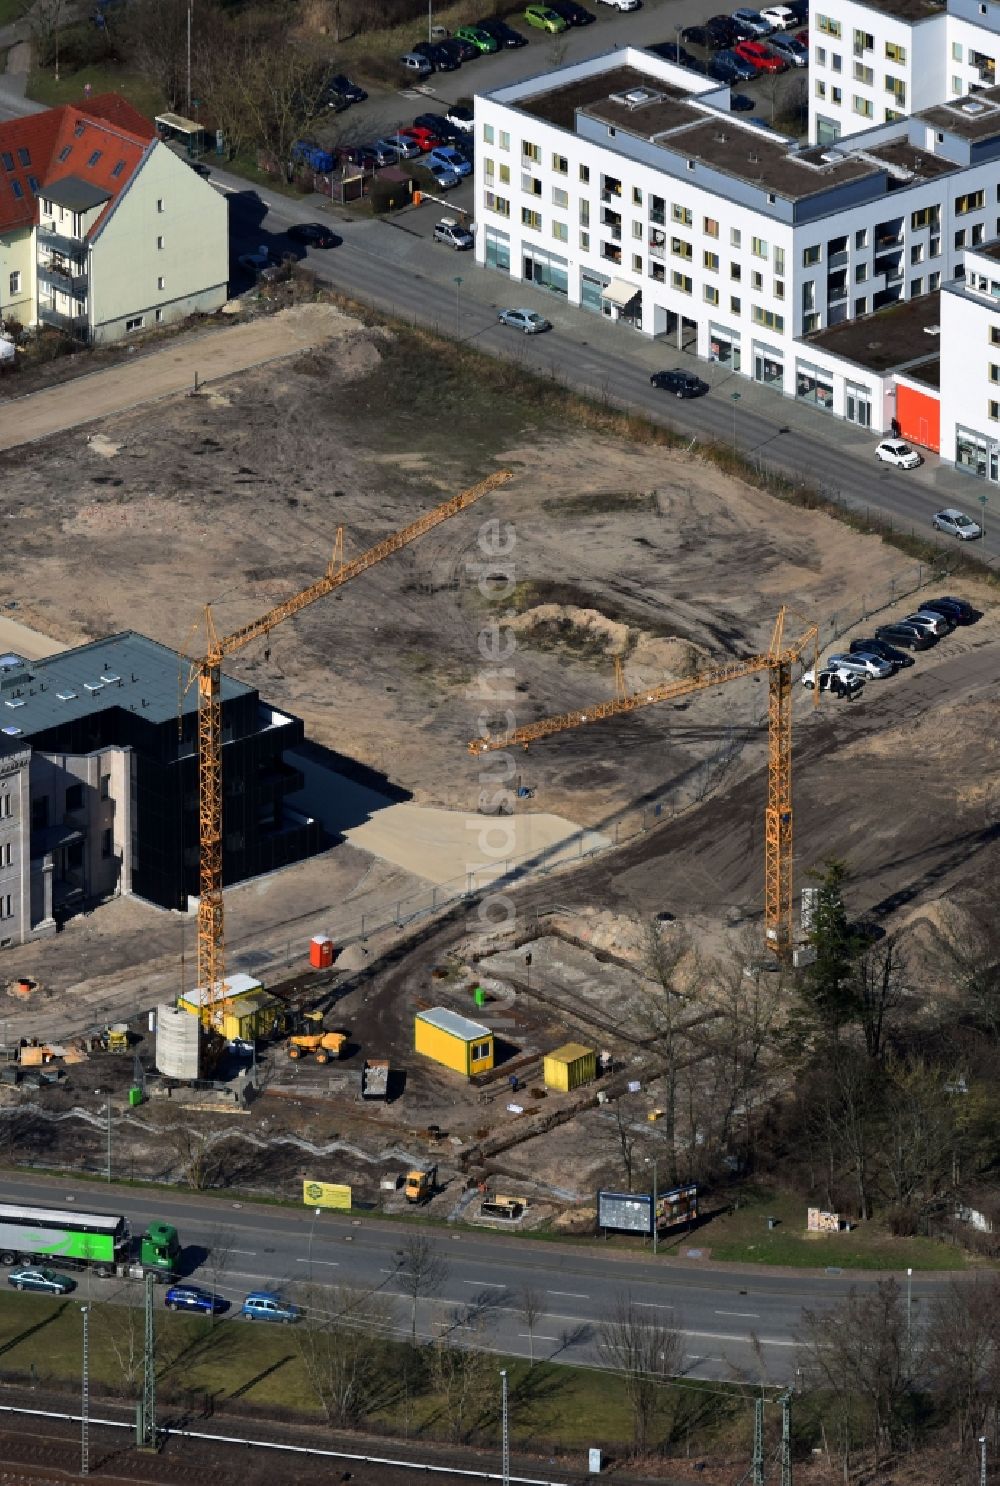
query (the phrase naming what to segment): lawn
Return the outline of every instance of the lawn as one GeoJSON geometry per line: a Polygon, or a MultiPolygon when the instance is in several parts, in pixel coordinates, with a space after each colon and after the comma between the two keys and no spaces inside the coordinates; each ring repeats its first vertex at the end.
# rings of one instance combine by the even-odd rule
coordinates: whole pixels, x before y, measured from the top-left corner
{"type": "Polygon", "coordinates": [[[806,1204],[803,1199],[758,1188],[745,1190],[735,1211],[714,1216],[691,1236],[669,1246],[680,1253],[693,1246],[710,1250],[712,1260],[781,1266],[881,1270],[958,1270],[966,1267],[965,1255],[951,1244],[927,1238],[895,1238],[873,1222],[836,1235],[809,1235],[806,1231],[806,1204]],[[777,1218],[777,1227],[768,1230],[767,1218],[777,1218]]]}
{"type": "Polygon", "coordinates": [[[89,84],[91,97],[110,92],[120,93],[145,117],[151,120],[162,109],[163,101],[156,88],[141,76],[107,64],[94,64],[72,71],[63,71],[57,81],[51,68],[33,69],[29,76],[26,95],[35,101],[51,106],[82,102],[85,97],[85,87],[89,84]]]}

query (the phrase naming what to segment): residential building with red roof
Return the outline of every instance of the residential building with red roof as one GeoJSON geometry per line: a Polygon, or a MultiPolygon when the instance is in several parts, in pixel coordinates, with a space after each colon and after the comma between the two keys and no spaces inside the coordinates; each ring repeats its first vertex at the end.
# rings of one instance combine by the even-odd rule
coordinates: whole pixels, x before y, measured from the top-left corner
{"type": "Polygon", "coordinates": [[[16,320],[24,326],[52,325],[92,344],[101,344],[200,312],[209,314],[225,302],[228,292],[228,207],[224,198],[159,139],[155,127],[120,96],[110,94],[0,123],[0,320],[16,320]]]}

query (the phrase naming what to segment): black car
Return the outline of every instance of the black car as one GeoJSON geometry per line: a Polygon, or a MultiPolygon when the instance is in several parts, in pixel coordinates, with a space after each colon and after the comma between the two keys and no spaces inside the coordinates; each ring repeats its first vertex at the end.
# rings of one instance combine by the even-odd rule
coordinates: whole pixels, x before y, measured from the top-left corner
{"type": "Polygon", "coordinates": [[[736,23],[727,15],[720,14],[710,18],[704,25],[709,38],[709,46],[713,49],[722,49],[732,47],[740,38],[737,33],[736,23]]]}
{"type": "Polygon", "coordinates": [[[666,42],[651,45],[647,49],[663,59],[684,66],[690,67],[696,60],[683,46],[679,46],[677,42],[666,42]]]}
{"type": "Polygon", "coordinates": [[[297,223],[288,228],[287,236],[292,239],[318,248],[330,248],[340,245],[341,239],[324,225],[320,223],[297,223]]]}
{"type": "Polygon", "coordinates": [[[365,101],[368,96],[367,92],[344,74],[338,74],[329,79],[328,90],[341,96],[349,104],[355,104],[365,101]]]}
{"type": "Polygon", "coordinates": [[[759,39],[759,33],[755,31],[751,26],[736,16],[731,16],[729,20],[735,34],[737,40],[759,39]]]}
{"type": "Polygon", "coordinates": [[[921,609],[941,613],[955,625],[968,625],[977,621],[982,616],[966,601],[948,596],[944,596],[940,598],[922,601],[920,605],[921,609]]]}
{"type": "Polygon", "coordinates": [[[592,24],[597,17],[574,0],[548,0],[548,8],[564,19],[570,27],[577,27],[592,24]]]}
{"type": "Polygon", "coordinates": [[[753,111],[755,107],[755,100],[747,95],[741,94],[731,93],[730,98],[730,109],[733,111],[753,111]]]}
{"type": "Polygon", "coordinates": [[[447,71],[456,70],[460,64],[442,44],[422,41],[414,45],[411,49],[413,53],[424,56],[435,71],[447,71]]]}
{"type": "Polygon", "coordinates": [[[495,39],[501,48],[519,48],[528,44],[528,39],[506,22],[496,16],[476,23],[479,29],[484,31],[495,39]]]}
{"type": "Polygon", "coordinates": [[[849,652],[853,654],[865,653],[877,656],[900,668],[912,666],[914,662],[913,657],[905,653],[884,640],[873,638],[856,638],[850,642],[849,652]]]}
{"type": "Polygon", "coordinates": [[[712,44],[706,27],[702,25],[693,25],[683,29],[680,34],[681,41],[689,44],[707,48],[712,44]]]}
{"type": "Polygon", "coordinates": [[[675,369],[653,373],[650,378],[651,385],[668,392],[680,398],[692,398],[708,393],[709,386],[694,374],[680,369],[675,369]]]}
{"type": "Polygon", "coordinates": [[[747,81],[755,75],[755,70],[734,52],[723,48],[710,61],[707,68],[708,76],[717,81],[730,84],[741,81],[747,81]]]}
{"type": "Polygon", "coordinates": [[[460,132],[444,115],[429,113],[425,113],[416,117],[413,122],[415,126],[430,130],[439,140],[450,143],[455,141],[459,136],[460,132]]]}
{"type": "Polygon", "coordinates": [[[437,44],[448,50],[453,56],[457,56],[459,63],[475,59],[480,56],[480,51],[473,43],[465,39],[453,36],[437,44]]]}
{"type": "Polygon", "coordinates": [[[808,24],[809,8],[808,0],[783,0],[789,10],[793,13],[797,25],[803,27],[808,24]]]}
{"type": "Polygon", "coordinates": [[[935,641],[933,636],[915,626],[901,623],[897,624],[889,624],[876,627],[876,637],[896,646],[901,646],[907,649],[921,651],[931,648],[935,641]]]}

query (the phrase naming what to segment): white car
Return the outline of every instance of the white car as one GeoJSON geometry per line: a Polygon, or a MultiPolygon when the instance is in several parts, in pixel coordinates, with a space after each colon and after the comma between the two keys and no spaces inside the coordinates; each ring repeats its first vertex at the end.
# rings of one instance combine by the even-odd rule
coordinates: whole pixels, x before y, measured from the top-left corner
{"type": "Polygon", "coordinates": [[[757,10],[744,6],[733,13],[733,19],[752,32],[755,37],[762,37],[768,35],[773,29],[771,25],[757,10]]]}
{"type": "Polygon", "coordinates": [[[788,7],[781,5],[774,5],[760,9],[760,16],[776,30],[786,30],[793,29],[799,24],[793,11],[788,7]]]}
{"type": "Polygon", "coordinates": [[[639,9],[641,5],[641,0],[602,0],[602,2],[625,13],[639,9]]]}
{"type": "Polygon", "coordinates": [[[881,441],[877,446],[875,453],[877,459],[898,468],[909,469],[917,467],[923,462],[921,455],[903,440],[892,438],[881,441]]]}
{"type": "Polygon", "coordinates": [[[958,509],[950,508],[939,512],[934,516],[932,524],[934,529],[956,537],[961,540],[972,540],[982,536],[982,527],[958,509]]]}
{"type": "Polygon", "coordinates": [[[880,657],[863,652],[855,652],[830,655],[827,661],[828,667],[854,672],[869,678],[884,679],[893,675],[895,668],[892,663],[880,657]]]}
{"type": "MultiPolygon", "coordinates": [[[[864,677],[857,672],[825,667],[818,672],[818,682],[820,693],[824,692],[848,699],[855,699],[864,689],[864,677]]],[[[812,690],[817,686],[817,675],[810,669],[803,673],[801,681],[806,688],[812,690]]]]}

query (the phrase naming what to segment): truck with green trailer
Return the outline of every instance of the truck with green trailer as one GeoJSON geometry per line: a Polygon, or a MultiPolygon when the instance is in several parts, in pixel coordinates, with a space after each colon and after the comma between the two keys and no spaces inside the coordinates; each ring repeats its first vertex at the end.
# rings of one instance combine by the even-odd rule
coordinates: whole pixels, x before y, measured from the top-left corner
{"type": "Polygon", "coordinates": [[[0,1203],[0,1265],[35,1264],[53,1261],[67,1268],[90,1269],[99,1277],[122,1276],[141,1278],[150,1272],[157,1280],[168,1281],[177,1276],[182,1252],[175,1226],[162,1222],[150,1222],[143,1233],[134,1235],[125,1216],[71,1211],[18,1204],[0,1203]]]}

